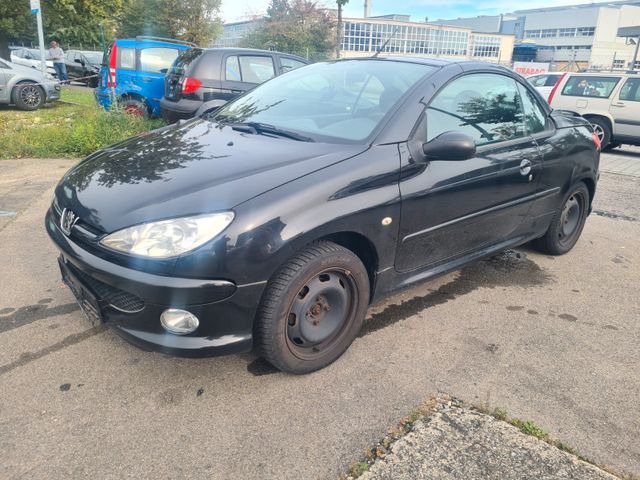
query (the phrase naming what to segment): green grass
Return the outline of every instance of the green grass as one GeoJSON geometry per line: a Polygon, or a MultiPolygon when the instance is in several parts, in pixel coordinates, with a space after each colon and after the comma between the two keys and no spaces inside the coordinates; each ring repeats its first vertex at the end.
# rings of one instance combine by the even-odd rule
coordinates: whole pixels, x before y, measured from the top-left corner
{"type": "Polygon", "coordinates": [[[6,107],[0,109],[0,159],[33,157],[35,158],[70,157],[83,157],[102,147],[115,143],[145,131],[160,127],[165,123],[161,120],[152,120],[133,117],[117,112],[106,112],[96,104],[92,91],[63,87],[61,100],[31,113],[6,107]]]}

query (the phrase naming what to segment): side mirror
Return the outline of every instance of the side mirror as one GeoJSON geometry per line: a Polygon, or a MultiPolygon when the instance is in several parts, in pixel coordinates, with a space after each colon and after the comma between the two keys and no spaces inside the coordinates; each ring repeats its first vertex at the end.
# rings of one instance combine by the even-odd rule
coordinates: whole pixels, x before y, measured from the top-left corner
{"type": "Polygon", "coordinates": [[[461,161],[473,158],[476,154],[476,144],[471,136],[458,132],[449,131],[441,134],[427,143],[423,144],[423,152],[427,160],[461,161]]]}
{"type": "Polygon", "coordinates": [[[168,72],[168,68],[162,68],[164,69],[160,69],[159,72],[163,74],[166,74],[168,72]]]}
{"type": "Polygon", "coordinates": [[[78,64],[84,65],[84,63],[82,59],[79,59],[78,58],[74,59],[75,64],[76,63],[80,63],[78,64]]]}

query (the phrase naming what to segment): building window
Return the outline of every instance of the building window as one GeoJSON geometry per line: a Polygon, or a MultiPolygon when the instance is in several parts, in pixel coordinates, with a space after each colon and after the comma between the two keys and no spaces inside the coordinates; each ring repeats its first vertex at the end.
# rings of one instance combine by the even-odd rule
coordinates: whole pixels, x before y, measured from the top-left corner
{"type": "Polygon", "coordinates": [[[625,61],[621,59],[615,59],[612,64],[612,68],[615,69],[624,69],[625,61]]]}
{"type": "Polygon", "coordinates": [[[577,28],[577,32],[576,36],[578,36],[589,37],[594,36],[595,31],[595,27],[579,27],[581,28],[577,28]]]}
{"type": "Polygon", "coordinates": [[[541,34],[541,30],[526,30],[525,33],[525,37],[528,38],[540,38],[541,34]]]}
{"type": "Polygon", "coordinates": [[[558,35],[558,30],[556,29],[543,29],[545,30],[541,30],[541,38],[550,38],[557,37],[558,35]]]}
{"type": "Polygon", "coordinates": [[[575,37],[576,35],[576,28],[560,28],[558,36],[561,37],[575,37]]]}

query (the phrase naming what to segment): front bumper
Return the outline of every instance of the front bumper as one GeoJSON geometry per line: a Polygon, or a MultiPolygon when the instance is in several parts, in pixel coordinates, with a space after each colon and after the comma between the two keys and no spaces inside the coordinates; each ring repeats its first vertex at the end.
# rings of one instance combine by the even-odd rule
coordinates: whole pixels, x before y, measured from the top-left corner
{"type": "Polygon", "coordinates": [[[46,101],[48,102],[55,101],[60,99],[60,90],[61,92],[60,85],[56,82],[51,82],[47,83],[45,88],[46,94],[46,101]]]}
{"type": "Polygon", "coordinates": [[[251,351],[253,320],[264,287],[263,283],[237,287],[233,282],[225,280],[196,279],[172,277],[150,274],[112,263],[89,252],[61,232],[50,208],[45,219],[47,232],[61,252],[64,264],[80,282],[97,300],[101,320],[127,340],[142,348],[179,356],[200,357],[251,351]],[[160,324],[160,315],[166,308],[180,308],[188,311],[199,317],[200,325],[193,333],[183,336],[174,335],[165,331],[160,324]]]}

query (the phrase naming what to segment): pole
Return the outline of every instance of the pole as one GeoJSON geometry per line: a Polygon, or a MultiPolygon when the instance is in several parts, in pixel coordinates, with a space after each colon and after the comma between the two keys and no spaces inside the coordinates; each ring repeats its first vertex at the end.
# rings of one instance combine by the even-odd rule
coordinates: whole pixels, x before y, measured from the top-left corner
{"type": "Polygon", "coordinates": [[[636,69],[636,63],[638,55],[640,44],[640,37],[636,37],[636,43],[633,60],[631,66],[629,70],[633,73],[636,69]]]}
{"type": "Polygon", "coordinates": [[[45,51],[44,42],[43,26],[40,2],[39,0],[31,0],[31,11],[36,14],[39,43],[41,62],[41,68],[42,74],[46,77],[47,72],[45,51]]]}

